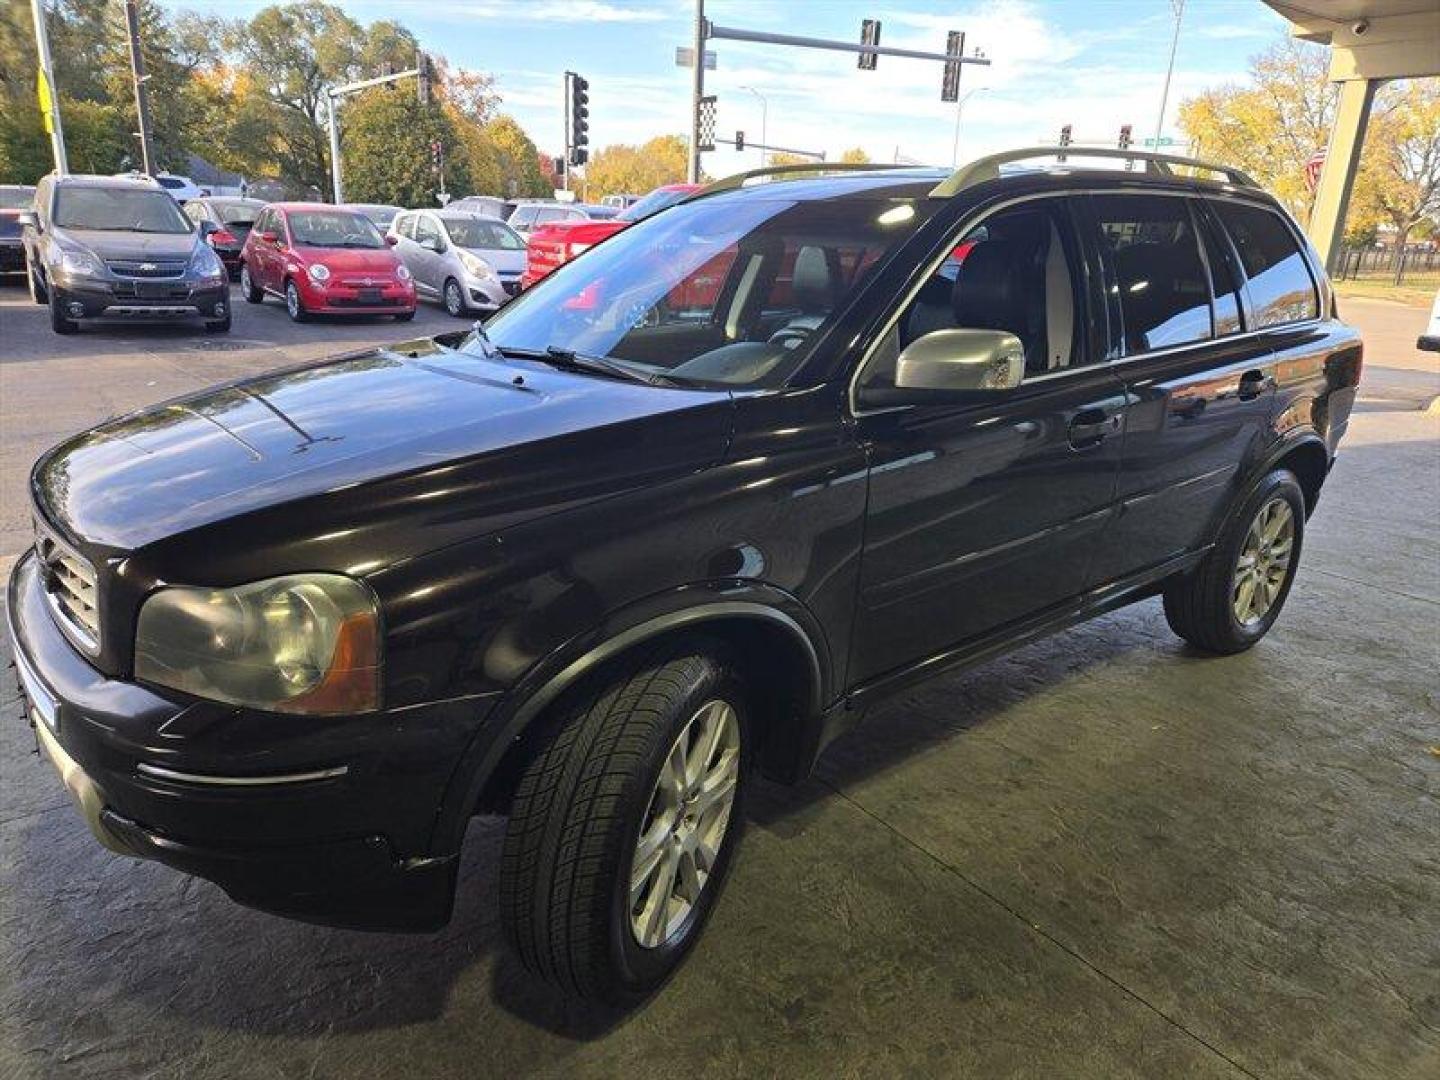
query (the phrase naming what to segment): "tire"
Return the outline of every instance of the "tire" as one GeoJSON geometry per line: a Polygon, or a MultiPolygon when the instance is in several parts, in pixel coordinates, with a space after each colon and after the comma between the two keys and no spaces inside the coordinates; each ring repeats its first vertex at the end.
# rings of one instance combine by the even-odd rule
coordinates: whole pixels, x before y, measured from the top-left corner
{"type": "Polygon", "coordinates": [[[408,311],[399,313],[394,316],[395,321],[400,322],[410,322],[415,318],[416,312],[414,308],[408,311]]]}
{"type": "MultiPolygon", "coordinates": [[[[610,678],[552,712],[550,740],[523,771],[512,804],[503,853],[500,887],[502,926],[526,969],[570,994],[619,1004],[635,1002],[660,986],[676,970],[698,938],[720,892],[740,834],[750,744],[742,684],[722,656],[694,639],[656,648],[612,670],[610,678]],[[696,733],[721,731],[709,775],[719,798],[678,801],[670,763],[696,733]],[[631,900],[631,881],[643,826],[656,854],[636,905],[631,900]]],[[[690,779],[704,771],[707,755],[698,755],[690,779]]]]}
{"type": "Polygon", "coordinates": [[[259,304],[263,302],[264,296],[263,290],[255,284],[249,270],[248,264],[242,263],[240,273],[240,283],[242,294],[247,302],[253,304],[259,304]]]}
{"type": "Polygon", "coordinates": [[[442,292],[443,304],[448,314],[457,318],[464,317],[466,313],[466,306],[463,292],[457,280],[453,278],[446,278],[442,292]]]}
{"type": "Polygon", "coordinates": [[[50,295],[49,310],[52,329],[55,333],[65,335],[76,333],[79,328],[78,323],[63,314],[64,298],[61,294],[55,292],[50,295]]]}
{"type": "Polygon", "coordinates": [[[304,306],[298,287],[293,280],[287,280],[285,286],[285,296],[287,312],[292,321],[299,323],[308,321],[310,317],[304,306]]]}
{"type": "Polygon", "coordinates": [[[1173,631],[1198,649],[1221,655],[1235,654],[1253,647],[1273,626],[1289,594],[1299,562],[1305,524],[1305,499],[1296,477],[1286,469],[1272,470],[1252,489],[1229,518],[1210,554],[1192,571],[1172,581],[1164,591],[1164,611],[1173,631]]]}
{"type": "Polygon", "coordinates": [[[48,303],[48,292],[46,288],[39,280],[37,272],[27,261],[27,279],[31,298],[34,303],[43,305],[48,303]]]}

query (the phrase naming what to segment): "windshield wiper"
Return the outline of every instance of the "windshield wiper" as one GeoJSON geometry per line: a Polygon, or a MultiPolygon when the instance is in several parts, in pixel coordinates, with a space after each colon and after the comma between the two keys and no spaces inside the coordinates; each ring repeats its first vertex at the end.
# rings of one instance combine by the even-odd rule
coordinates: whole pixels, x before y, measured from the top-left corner
{"type": "Polygon", "coordinates": [[[483,349],[492,349],[504,358],[526,359],[547,363],[560,369],[606,375],[615,378],[657,386],[673,386],[678,385],[675,381],[661,374],[644,372],[607,357],[582,353],[552,345],[543,350],[494,345],[486,335],[477,334],[477,341],[483,349]]]}

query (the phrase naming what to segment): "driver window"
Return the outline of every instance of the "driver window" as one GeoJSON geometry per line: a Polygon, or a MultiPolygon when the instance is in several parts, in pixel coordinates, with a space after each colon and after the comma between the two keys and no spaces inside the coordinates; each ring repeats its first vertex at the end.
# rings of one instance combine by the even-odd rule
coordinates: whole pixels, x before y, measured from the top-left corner
{"type": "Polygon", "coordinates": [[[415,228],[415,240],[422,245],[430,245],[438,248],[440,244],[440,237],[438,228],[433,220],[425,216],[420,216],[417,220],[415,228]]]}
{"type": "Polygon", "coordinates": [[[1036,200],[995,214],[957,238],[945,260],[921,288],[879,346],[862,381],[867,388],[892,386],[898,352],[920,337],[939,330],[958,328],[1001,330],[1015,335],[1024,347],[1027,379],[1089,363],[1084,346],[1079,248],[1069,219],[1059,199],[1036,200]]]}

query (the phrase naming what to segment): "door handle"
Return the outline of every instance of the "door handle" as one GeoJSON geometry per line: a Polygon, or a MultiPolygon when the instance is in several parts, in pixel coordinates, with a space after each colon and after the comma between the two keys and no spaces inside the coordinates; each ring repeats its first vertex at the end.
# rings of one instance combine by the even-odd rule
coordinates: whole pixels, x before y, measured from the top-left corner
{"type": "Polygon", "coordinates": [[[1096,407],[1079,410],[1072,419],[1068,429],[1069,442],[1072,448],[1079,449],[1097,445],[1110,435],[1119,431],[1121,424],[1121,417],[1119,413],[1096,407]]]}
{"type": "Polygon", "coordinates": [[[1248,401],[1259,397],[1269,388],[1271,381],[1267,373],[1263,370],[1256,369],[1245,372],[1240,379],[1237,395],[1239,400],[1248,401]]]}

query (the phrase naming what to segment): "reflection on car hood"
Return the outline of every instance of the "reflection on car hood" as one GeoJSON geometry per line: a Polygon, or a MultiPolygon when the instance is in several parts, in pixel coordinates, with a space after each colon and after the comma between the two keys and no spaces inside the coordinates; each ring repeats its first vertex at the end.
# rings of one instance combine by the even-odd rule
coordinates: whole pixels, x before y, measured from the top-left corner
{"type": "Polygon", "coordinates": [[[144,258],[173,260],[188,259],[195,247],[197,238],[194,233],[149,233],[56,227],[55,233],[58,239],[82,246],[103,259],[119,259],[144,258]]]}
{"type": "Polygon", "coordinates": [[[507,249],[475,248],[465,248],[470,252],[486,261],[499,274],[518,274],[524,271],[526,264],[526,251],[522,249],[515,250],[507,249]]]}
{"type": "Polygon", "coordinates": [[[529,516],[546,511],[560,489],[594,492],[644,483],[718,459],[729,439],[730,411],[728,394],[661,388],[556,370],[533,362],[487,360],[422,340],[249,379],[171,401],[101,425],[54,448],[37,463],[31,480],[37,503],[52,521],[82,543],[128,551],[180,533],[258,511],[278,510],[275,527],[295,534],[333,514],[344,523],[357,516],[369,526],[389,513],[409,521],[428,507],[445,516],[428,537],[438,545],[448,526],[472,537],[495,513],[529,516]],[[360,486],[393,487],[390,497],[375,488],[355,494],[360,486]],[[655,454],[658,438],[668,453],[655,454]]]}

